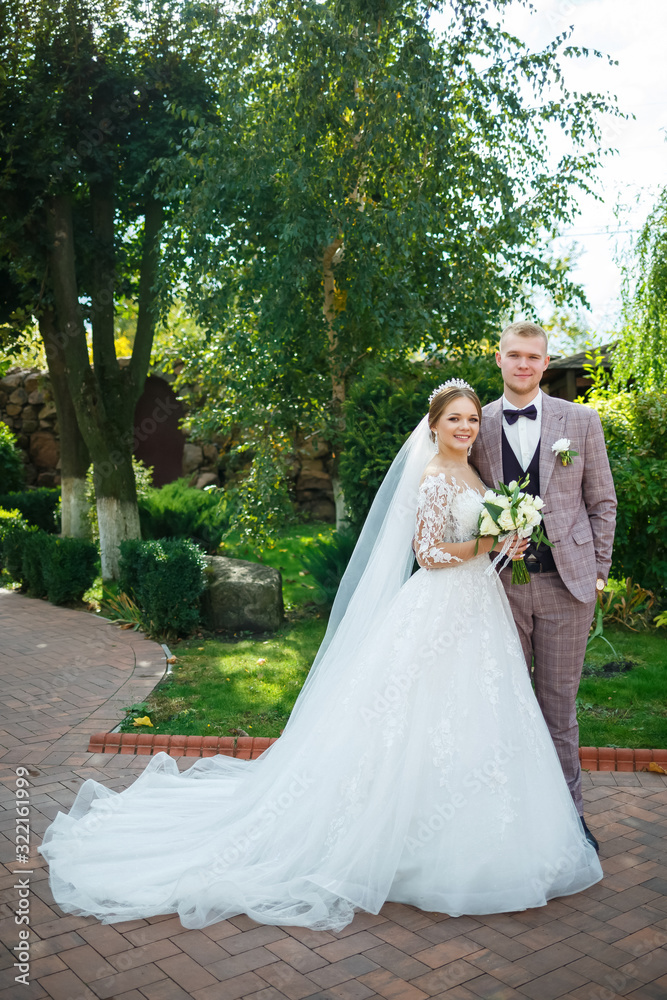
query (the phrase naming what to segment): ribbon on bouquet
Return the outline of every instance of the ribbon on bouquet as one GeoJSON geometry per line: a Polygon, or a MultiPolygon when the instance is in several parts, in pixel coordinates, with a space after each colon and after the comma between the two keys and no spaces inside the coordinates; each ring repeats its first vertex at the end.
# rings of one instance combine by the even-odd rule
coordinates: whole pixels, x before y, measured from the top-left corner
{"type": "Polygon", "coordinates": [[[519,532],[510,532],[505,538],[503,545],[500,551],[493,561],[485,571],[485,576],[491,576],[496,569],[499,574],[511,560],[514,549],[520,540],[519,532]],[[506,560],[504,564],[499,566],[503,559],[506,560]]]}

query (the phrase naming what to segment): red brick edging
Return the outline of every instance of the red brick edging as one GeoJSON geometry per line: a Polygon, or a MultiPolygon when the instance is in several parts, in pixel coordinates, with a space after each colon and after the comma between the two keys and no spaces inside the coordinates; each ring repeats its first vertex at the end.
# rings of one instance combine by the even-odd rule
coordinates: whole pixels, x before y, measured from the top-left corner
{"type": "MultiPolygon", "coordinates": [[[[208,757],[220,754],[241,759],[255,759],[278,738],[258,737],[215,737],[164,735],[155,735],[137,732],[126,733],[112,732],[91,735],[88,752],[101,753],[150,755],[162,751],[172,756],[208,757]]],[[[655,764],[667,771],[667,749],[643,749],[598,747],[579,747],[579,758],[583,769],[591,771],[614,771],[627,772],[648,770],[651,763],[655,764]]]]}
{"type": "Polygon", "coordinates": [[[643,771],[649,770],[651,764],[655,764],[667,771],[667,749],[641,749],[606,747],[579,747],[579,756],[582,769],[593,771],[618,771],[622,772],[643,771]]]}
{"type": "Polygon", "coordinates": [[[90,738],[88,752],[100,753],[150,755],[162,751],[172,756],[205,757],[224,755],[241,759],[255,759],[270,745],[278,738],[256,737],[213,737],[170,735],[155,735],[143,733],[129,733],[111,732],[94,734],[90,738]]]}

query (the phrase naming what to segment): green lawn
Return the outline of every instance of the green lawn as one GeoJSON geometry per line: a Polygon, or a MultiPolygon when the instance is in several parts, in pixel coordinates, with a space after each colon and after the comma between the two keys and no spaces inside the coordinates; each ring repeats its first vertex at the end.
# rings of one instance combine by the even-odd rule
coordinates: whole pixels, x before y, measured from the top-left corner
{"type": "MultiPolygon", "coordinates": [[[[315,523],[287,528],[272,546],[256,547],[233,537],[225,542],[220,554],[262,562],[281,571],[288,621],[273,637],[196,637],[172,647],[178,658],[172,675],[132,714],[142,716],[148,713],[156,728],[140,731],[167,734],[228,736],[237,728],[255,736],[277,736],[284,726],[325,632],[327,609],[318,586],[301,564],[302,549],[315,545],[332,534],[333,526],[315,523]]],[[[605,637],[612,643],[619,657],[634,662],[631,671],[605,676],[601,673],[604,664],[615,658],[607,643],[598,638],[590,645],[579,692],[578,709],[581,745],[667,748],[667,630],[630,631],[621,627],[605,628],[605,637]]],[[[122,728],[132,728],[132,717],[127,718],[122,728]]]]}
{"type": "Polygon", "coordinates": [[[664,629],[634,632],[618,627],[605,629],[605,635],[621,658],[633,661],[634,665],[630,671],[603,676],[598,673],[604,664],[614,659],[612,651],[598,638],[590,645],[579,690],[578,715],[580,730],[580,744],[584,746],[610,746],[654,748],[667,748],[667,633],[664,629]]]}
{"type": "MultiPolygon", "coordinates": [[[[196,638],[180,642],[174,651],[178,659],[172,673],[133,714],[140,716],[148,714],[155,728],[141,727],[141,731],[162,734],[230,736],[233,729],[242,729],[252,736],[278,736],[284,727],[322,639],[326,626],[325,617],[312,617],[285,626],[269,639],[243,639],[237,642],[196,638]]],[[[129,718],[122,727],[127,730],[135,728],[129,718]]]]}
{"type": "MultiPolygon", "coordinates": [[[[256,736],[277,736],[284,726],[325,631],[325,618],[312,616],[285,625],[274,637],[225,642],[214,638],[195,638],[182,642],[175,649],[178,659],[172,674],[134,714],[142,717],[147,711],[155,727],[143,732],[227,736],[236,728],[256,736]]],[[[605,633],[620,654],[636,663],[628,672],[606,676],[586,676],[581,681],[579,700],[580,745],[667,748],[667,637],[655,631],[635,634],[619,628],[605,633]]],[[[587,670],[599,668],[610,659],[599,639],[591,646],[587,661],[587,670]]],[[[123,728],[133,728],[129,718],[123,728]]]]}

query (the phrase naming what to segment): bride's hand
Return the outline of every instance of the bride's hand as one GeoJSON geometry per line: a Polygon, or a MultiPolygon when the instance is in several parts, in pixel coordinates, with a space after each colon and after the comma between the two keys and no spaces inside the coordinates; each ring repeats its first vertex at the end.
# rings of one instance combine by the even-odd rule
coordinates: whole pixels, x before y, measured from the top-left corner
{"type": "Polygon", "coordinates": [[[519,538],[517,537],[512,545],[510,549],[512,561],[522,560],[529,543],[530,539],[526,538],[519,538]]]}

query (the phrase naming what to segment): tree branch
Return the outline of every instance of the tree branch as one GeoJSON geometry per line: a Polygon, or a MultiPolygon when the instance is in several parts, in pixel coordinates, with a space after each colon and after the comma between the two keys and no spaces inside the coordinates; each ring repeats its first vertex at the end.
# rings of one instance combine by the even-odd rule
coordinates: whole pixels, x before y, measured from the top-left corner
{"type": "Polygon", "coordinates": [[[93,353],[96,376],[101,385],[109,375],[114,376],[118,370],[114,344],[114,201],[111,177],[104,181],[91,184],[92,227],[95,246],[94,260],[92,266],[92,331],[93,353]]]}
{"type": "Polygon", "coordinates": [[[156,319],[156,294],[154,288],[157,276],[159,254],[158,239],[164,212],[163,203],[151,198],[146,204],[145,213],[143,253],[141,265],[138,302],[138,314],[135,338],[130,368],[136,399],[141,394],[150,362],[156,319]]]}
{"type": "Polygon", "coordinates": [[[47,223],[49,239],[49,257],[58,322],[57,336],[65,358],[67,368],[71,374],[70,385],[75,389],[76,395],[83,403],[85,385],[91,386],[93,378],[88,356],[85,327],[78,299],[75,259],[71,195],[59,195],[53,197],[47,207],[47,223]]]}

